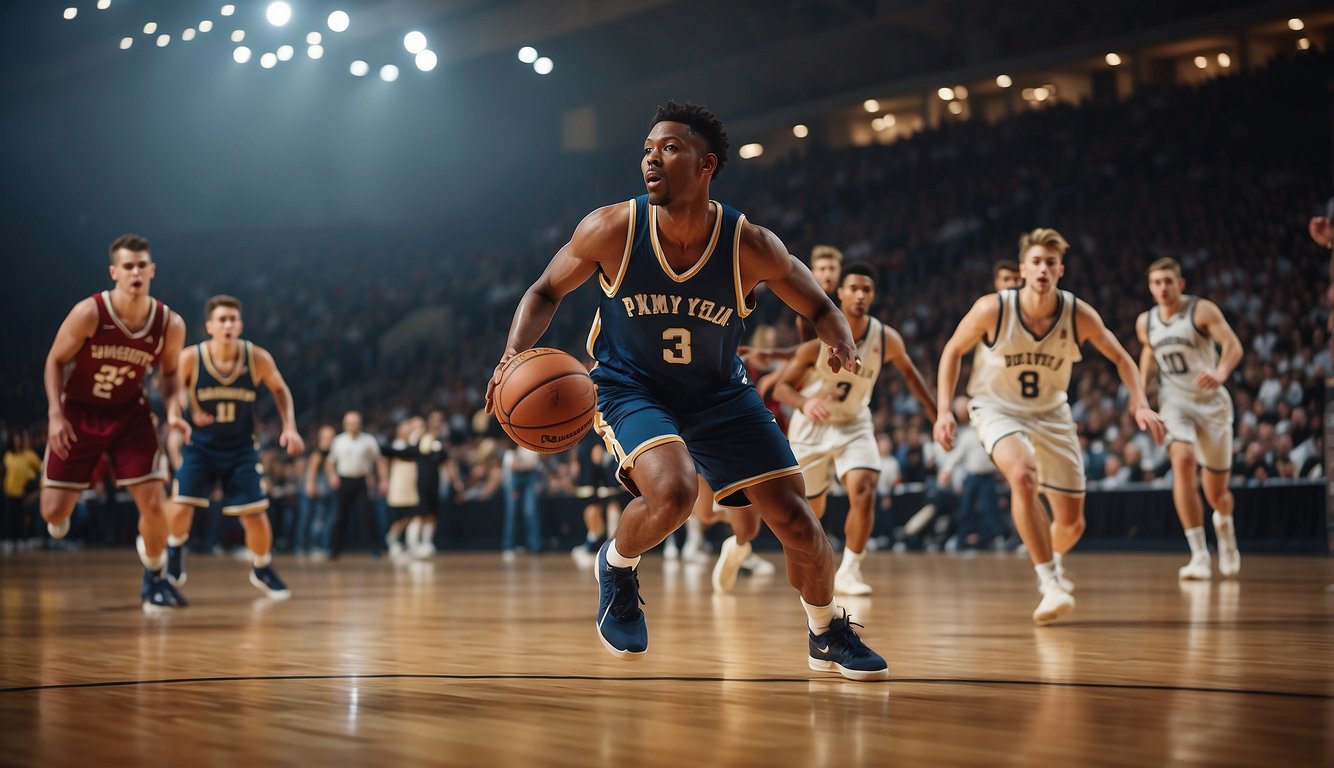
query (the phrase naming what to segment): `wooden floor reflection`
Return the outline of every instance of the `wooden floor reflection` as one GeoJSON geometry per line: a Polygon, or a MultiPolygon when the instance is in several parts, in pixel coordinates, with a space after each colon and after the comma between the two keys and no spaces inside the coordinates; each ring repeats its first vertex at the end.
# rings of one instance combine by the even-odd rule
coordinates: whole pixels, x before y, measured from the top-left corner
{"type": "Polygon", "coordinates": [[[877,593],[849,603],[870,644],[891,660],[891,682],[861,685],[807,671],[802,609],[782,576],[742,579],[734,596],[710,595],[707,564],[678,564],[646,557],[641,576],[651,636],[650,653],[637,665],[613,660],[594,637],[595,583],[568,555],[553,554],[504,563],[497,554],[440,555],[433,562],[399,565],[353,556],[335,564],[277,559],[295,595],[288,603],[270,603],[247,583],[244,563],[199,555],[190,560],[189,608],[167,617],[144,616],[137,606],[138,565],[132,552],[23,553],[0,561],[0,765],[327,765],[684,766],[891,765],[1334,765],[1334,592],[1334,563],[1323,559],[1246,557],[1240,582],[1177,584],[1181,556],[1076,554],[1068,560],[1079,603],[1069,622],[1037,629],[1028,618],[1037,600],[1031,568],[1010,554],[963,557],[872,554],[863,568],[877,593]]]}

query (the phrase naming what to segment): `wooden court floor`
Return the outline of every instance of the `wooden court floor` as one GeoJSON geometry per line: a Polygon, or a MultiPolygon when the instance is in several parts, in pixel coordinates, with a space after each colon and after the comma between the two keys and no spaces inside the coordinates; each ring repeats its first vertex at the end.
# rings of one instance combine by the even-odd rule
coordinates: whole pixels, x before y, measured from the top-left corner
{"type": "Polygon", "coordinates": [[[1334,766],[1334,565],[1331,560],[1248,556],[1239,581],[1178,585],[1180,555],[1073,554],[1068,561],[1079,605],[1066,623],[1037,629],[1028,618],[1037,601],[1031,568],[1017,556],[869,555],[865,568],[874,597],[848,601],[870,644],[891,661],[888,683],[855,683],[807,670],[803,614],[783,576],[743,578],[732,596],[711,596],[708,566],[646,557],[640,573],[651,639],[648,657],[632,664],[610,658],[594,636],[595,588],[591,573],[560,552],[503,563],[498,554],[449,554],[404,566],[352,556],[336,563],[275,560],[295,597],[273,604],[248,585],[244,562],[196,554],[189,560],[188,609],[166,617],[145,616],[137,606],[139,567],[132,551],[21,553],[0,561],[0,766],[264,766],[361,765],[556,766],[851,766],[927,765],[1334,766]]]}

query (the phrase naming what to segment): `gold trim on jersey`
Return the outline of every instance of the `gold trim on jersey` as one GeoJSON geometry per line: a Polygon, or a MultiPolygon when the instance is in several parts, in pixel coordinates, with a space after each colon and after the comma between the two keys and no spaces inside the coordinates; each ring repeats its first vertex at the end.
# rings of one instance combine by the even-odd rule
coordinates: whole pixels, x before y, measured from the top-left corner
{"type": "Polygon", "coordinates": [[[240,505],[223,506],[221,511],[224,515],[233,516],[243,516],[260,512],[267,510],[270,504],[268,499],[267,499],[240,505]]]}
{"type": "Polygon", "coordinates": [[[740,246],[743,227],[748,222],[745,215],[741,214],[736,221],[733,244],[733,272],[736,296],[736,306],[738,317],[744,318],[754,311],[756,305],[752,304],[748,306],[743,291],[743,286],[741,278],[740,259],[740,246]]]}
{"type": "Polygon", "coordinates": [[[708,261],[714,251],[720,236],[724,212],[721,204],[711,200],[710,203],[717,211],[712,236],[703,254],[695,264],[683,274],[677,274],[670,265],[662,250],[658,236],[657,219],[658,206],[650,206],[648,225],[652,247],[661,267],[669,278],[678,283],[686,282],[700,271],[708,261]]]}
{"type": "MultiPolygon", "coordinates": [[[[137,332],[131,332],[116,312],[110,291],[105,289],[102,293],[103,303],[109,316],[117,327],[130,339],[137,339],[142,338],[150,332],[154,325],[154,321],[156,317],[158,302],[150,297],[150,311],[144,326],[137,332]]],[[[159,350],[162,342],[159,338],[159,350]]],[[[162,335],[165,336],[165,330],[162,335]]]]}
{"type": "Polygon", "coordinates": [[[169,473],[163,460],[164,456],[159,448],[155,452],[152,464],[156,469],[145,475],[134,478],[122,480],[117,479],[115,483],[116,487],[121,488],[156,480],[165,482],[168,478],[169,473]]]}
{"type": "Polygon", "coordinates": [[[623,253],[620,266],[613,282],[609,284],[600,269],[598,277],[600,285],[605,295],[611,299],[615,296],[628,269],[629,260],[633,249],[636,229],[636,201],[632,199],[628,201],[629,215],[629,220],[625,247],[623,253]]]}
{"type": "Polygon", "coordinates": [[[600,410],[595,410],[593,428],[602,439],[606,448],[618,461],[618,466],[625,458],[625,453],[616,437],[613,429],[603,418],[600,410]]]}
{"type": "MultiPolygon", "coordinates": [[[[243,340],[238,340],[241,347],[230,374],[224,376],[219,370],[213,361],[208,341],[200,343],[200,358],[207,371],[220,385],[227,386],[233,384],[247,370],[249,363],[249,343],[243,340]]],[[[195,383],[198,387],[198,376],[195,383]]]]}
{"type": "Polygon", "coordinates": [[[596,359],[594,351],[594,345],[601,331],[600,308],[595,311],[595,315],[586,342],[586,351],[590,358],[596,359]]]}
{"type": "Polygon", "coordinates": [[[721,503],[723,499],[740,490],[760,484],[769,480],[802,473],[800,465],[772,471],[745,479],[729,485],[714,493],[714,503],[729,509],[739,509],[750,505],[729,505],[721,503]]]}
{"type": "Polygon", "coordinates": [[[174,503],[183,504],[198,508],[205,508],[209,506],[209,500],[205,498],[184,496],[180,494],[179,487],[179,479],[173,479],[172,484],[172,494],[171,501],[174,503]]]}

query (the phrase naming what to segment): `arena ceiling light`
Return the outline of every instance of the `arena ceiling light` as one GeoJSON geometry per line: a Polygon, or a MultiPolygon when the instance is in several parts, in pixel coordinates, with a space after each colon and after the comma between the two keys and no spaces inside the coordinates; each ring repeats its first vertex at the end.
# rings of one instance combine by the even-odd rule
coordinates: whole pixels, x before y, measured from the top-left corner
{"type": "Polygon", "coordinates": [[[233,31],[230,38],[232,42],[237,43],[241,42],[245,39],[246,33],[244,29],[238,29],[233,31]]]}
{"type": "Polygon", "coordinates": [[[284,26],[290,21],[292,14],[292,10],[290,5],[282,0],[276,0],[267,6],[265,14],[267,21],[272,25],[278,27],[284,26]]]}
{"type": "Polygon", "coordinates": [[[111,4],[111,0],[98,0],[97,5],[97,10],[105,10],[109,8],[111,4]]]}
{"type": "Polygon", "coordinates": [[[863,108],[866,112],[871,113],[879,111],[880,107],[880,103],[875,99],[868,99],[863,102],[863,108]]]}
{"type": "Polygon", "coordinates": [[[64,9],[63,18],[67,20],[72,20],[77,17],[78,9],[75,7],[68,7],[64,9]]]}
{"type": "Polygon", "coordinates": [[[245,46],[240,46],[234,49],[233,56],[234,61],[239,64],[244,64],[250,61],[252,54],[251,49],[245,46]]]}
{"type": "Polygon", "coordinates": [[[1303,20],[1299,18],[1290,18],[1288,21],[1288,28],[1293,31],[1300,31],[1304,29],[1305,25],[1303,20]]]}
{"type": "Polygon", "coordinates": [[[1104,57],[1107,64],[1114,67],[1119,65],[1122,63],[1122,59],[1117,53],[1109,52],[1104,57]]]}
{"type": "Polygon", "coordinates": [[[554,67],[553,61],[548,57],[539,57],[533,64],[534,71],[540,75],[546,75],[552,72],[554,67]]]}
{"type": "Polygon", "coordinates": [[[1220,52],[1217,57],[1218,65],[1223,68],[1229,68],[1231,63],[1230,56],[1224,52],[1220,52]]]}
{"type": "Polygon", "coordinates": [[[308,57],[313,60],[321,59],[324,53],[324,48],[320,45],[316,44],[308,47],[308,57]]]}
{"type": "Polygon", "coordinates": [[[327,25],[332,32],[342,32],[348,29],[350,22],[350,17],[345,11],[337,10],[329,14],[327,18],[327,25]]]}
{"type": "Polygon", "coordinates": [[[198,30],[202,33],[206,33],[211,31],[213,27],[213,21],[205,19],[201,21],[198,26],[198,30]]]}
{"type": "Polygon", "coordinates": [[[121,50],[127,50],[132,46],[133,42],[133,37],[123,37],[120,42],[119,46],[121,50]]]}
{"type": "Polygon", "coordinates": [[[954,89],[947,87],[942,87],[938,89],[937,94],[940,99],[944,101],[952,101],[955,97],[954,89]]]}
{"type": "Polygon", "coordinates": [[[539,55],[537,50],[530,46],[524,46],[518,50],[518,58],[520,62],[531,65],[536,61],[539,55]]]}
{"type": "Polygon", "coordinates": [[[793,125],[792,132],[795,138],[802,139],[807,138],[809,134],[808,126],[801,124],[793,125]]]}
{"type": "Polygon", "coordinates": [[[220,11],[220,15],[225,16],[230,16],[234,14],[235,10],[235,6],[232,4],[226,4],[221,7],[220,11]]]}
{"type": "Polygon", "coordinates": [[[1297,48],[1302,51],[1309,50],[1310,46],[1310,41],[1308,37],[1303,37],[1297,40],[1297,48]]]}
{"type": "Polygon", "coordinates": [[[313,46],[322,44],[322,34],[317,31],[313,31],[307,34],[306,39],[307,44],[313,46]]]}
{"type": "Polygon", "coordinates": [[[260,59],[260,66],[266,69],[271,69],[276,66],[277,60],[276,54],[272,52],[265,52],[260,59]]]}
{"type": "Polygon", "coordinates": [[[358,60],[354,60],[350,65],[349,70],[352,75],[356,77],[363,77],[367,75],[369,71],[369,66],[366,61],[358,60]]]}
{"type": "Polygon", "coordinates": [[[154,34],[157,30],[157,24],[150,21],[144,25],[143,29],[143,33],[146,35],[154,34]]]}
{"type": "Polygon", "coordinates": [[[969,94],[967,88],[962,85],[958,85],[953,88],[953,94],[955,98],[962,101],[967,99],[969,94]]]}
{"type": "Polygon", "coordinates": [[[277,49],[277,58],[281,61],[285,62],[291,60],[294,55],[294,50],[293,46],[284,44],[277,49]]]}
{"type": "Polygon", "coordinates": [[[424,34],[419,31],[414,30],[406,34],[403,40],[403,45],[408,52],[414,55],[418,54],[427,49],[428,42],[424,34]]]}
{"type": "Polygon", "coordinates": [[[161,48],[166,46],[170,43],[171,37],[170,35],[165,33],[158,36],[156,40],[156,45],[161,48]]]}
{"type": "Polygon", "coordinates": [[[1013,84],[1013,80],[1008,74],[1002,74],[997,76],[995,81],[998,87],[1003,88],[1010,88],[1013,84]]]}
{"type": "Polygon", "coordinates": [[[193,28],[186,28],[183,32],[181,36],[182,41],[186,41],[187,42],[193,40],[196,36],[196,30],[193,28]]]}
{"type": "Polygon", "coordinates": [[[415,54],[415,63],[419,70],[426,72],[432,71],[438,65],[438,56],[432,51],[428,49],[415,54]]]}
{"type": "Polygon", "coordinates": [[[399,73],[398,67],[392,64],[388,64],[381,67],[379,75],[382,80],[386,82],[392,82],[398,79],[399,73]]]}
{"type": "Polygon", "coordinates": [[[764,151],[763,145],[757,143],[749,143],[741,146],[738,151],[738,156],[743,159],[750,159],[758,157],[762,155],[764,151]]]}
{"type": "Polygon", "coordinates": [[[963,111],[963,104],[957,100],[949,102],[948,107],[949,112],[954,115],[961,115],[963,111]]]}

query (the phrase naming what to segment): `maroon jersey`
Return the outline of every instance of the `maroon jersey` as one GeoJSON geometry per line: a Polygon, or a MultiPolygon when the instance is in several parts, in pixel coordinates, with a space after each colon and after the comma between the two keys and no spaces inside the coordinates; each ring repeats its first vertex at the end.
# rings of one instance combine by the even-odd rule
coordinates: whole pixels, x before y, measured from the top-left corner
{"type": "Polygon", "coordinates": [[[138,401],[143,395],[148,372],[158,361],[164,348],[170,314],[166,305],[154,298],[145,326],[137,332],[131,332],[115,313],[108,290],[93,295],[98,309],[98,327],[77,354],[65,386],[65,400],[90,405],[122,405],[138,401]]]}

